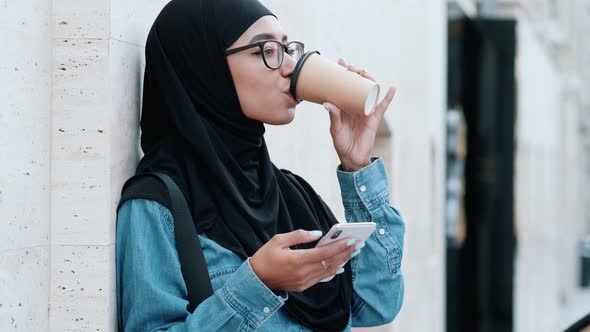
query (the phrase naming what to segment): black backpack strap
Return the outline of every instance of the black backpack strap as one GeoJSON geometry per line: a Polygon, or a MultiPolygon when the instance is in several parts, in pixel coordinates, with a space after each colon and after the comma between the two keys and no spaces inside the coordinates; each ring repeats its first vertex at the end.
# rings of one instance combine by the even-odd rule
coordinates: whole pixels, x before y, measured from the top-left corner
{"type": "Polygon", "coordinates": [[[123,192],[119,207],[126,200],[134,198],[142,198],[155,200],[169,208],[172,214],[174,221],[175,242],[180,262],[182,274],[187,288],[189,303],[187,310],[191,313],[195,310],[198,305],[213,294],[212,286],[210,280],[206,263],[191,214],[185,198],[177,184],[166,174],[162,173],[146,173],[134,177],[127,181],[123,188],[123,192]],[[158,195],[148,194],[146,190],[146,186],[153,189],[155,184],[147,185],[145,178],[156,177],[166,187],[169,197],[158,197],[158,195]]]}
{"type": "Polygon", "coordinates": [[[580,319],[572,325],[565,330],[565,332],[581,332],[590,327],[590,313],[588,313],[588,314],[580,319]]]}
{"type": "Polygon", "coordinates": [[[144,173],[132,177],[126,181],[123,187],[117,211],[127,200],[136,199],[143,199],[156,201],[167,208],[171,211],[171,202],[166,185],[159,177],[152,173],[144,173]]]}

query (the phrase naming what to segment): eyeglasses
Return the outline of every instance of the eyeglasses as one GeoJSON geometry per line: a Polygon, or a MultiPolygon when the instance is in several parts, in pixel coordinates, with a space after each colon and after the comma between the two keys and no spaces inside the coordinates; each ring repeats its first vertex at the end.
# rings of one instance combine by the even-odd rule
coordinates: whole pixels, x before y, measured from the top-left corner
{"type": "Polygon", "coordinates": [[[304,53],[304,44],[297,41],[293,41],[286,44],[283,44],[278,41],[272,40],[266,40],[247,45],[229,50],[226,51],[226,56],[248,49],[256,47],[260,47],[260,51],[254,54],[261,55],[266,66],[271,69],[276,69],[280,68],[283,62],[285,52],[296,61],[298,61],[304,53]]]}

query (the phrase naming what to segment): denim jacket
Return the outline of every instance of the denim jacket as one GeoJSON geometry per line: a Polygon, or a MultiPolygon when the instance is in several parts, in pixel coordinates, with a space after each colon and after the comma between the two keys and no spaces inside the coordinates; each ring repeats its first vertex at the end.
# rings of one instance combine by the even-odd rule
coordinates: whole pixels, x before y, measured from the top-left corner
{"type": "MultiPolygon", "coordinates": [[[[310,331],[290,317],[282,307],[288,297],[287,292],[274,292],[265,286],[252,270],[248,259],[244,260],[232,252],[224,248],[203,234],[199,238],[207,264],[214,294],[200,304],[192,314],[187,311],[188,298],[174,241],[173,219],[169,210],[155,201],[134,199],[124,203],[119,210],[116,233],[116,272],[118,327],[122,331],[310,331]]],[[[351,327],[362,327],[382,325],[391,322],[400,310],[404,292],[403,278],[400,269],[403,244],[404,224],[397,210],[389,206],[389,194],[386,175],[382,160],[376,157],[371,164],[356,172],[343,172],[340,167],[337,172],[347,223],[372,221],[377,223],[377,229],[366,242],[360,254],[353,258],[351,264],[353,275],[353,293],[349,323],[345,331],[350,331],[351,327]]]]}

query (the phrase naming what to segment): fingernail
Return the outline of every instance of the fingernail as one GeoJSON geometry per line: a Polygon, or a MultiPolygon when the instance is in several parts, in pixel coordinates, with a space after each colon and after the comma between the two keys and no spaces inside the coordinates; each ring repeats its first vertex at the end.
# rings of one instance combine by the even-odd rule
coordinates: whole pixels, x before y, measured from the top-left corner
{"type": "Polygon", "coordinates": [[[355,243],[357,241],[354,239],[350,239],[346,244],[347,247],[349,247],[355,243]]]}
{"type": "Polygon", "coordinates": [[[339,267],[341,270],[346,264],[345,262],[343,265],[342,263],[339,267]]]}
{"type": "Polygon", "coordinates": [[[351,254],[351,258],[353,258],[358,255],[361,251],[362,250],[357,250],[355,251],[351,254]]]}
{"type": "Polygon", "coordinates": [[[366,243],[362,242],[358,244],[357,245],[355,248],[355,250],[359,250],[363,248],[365,245],[365,244],[366,243]]]}
{"type": "Polygon", "coordinates": [[[321,233],[323,232],[319,230],[315,230],[313,231],[309,231],[308,233],[313,237],[321,237],[323,233],[321,233]]]}
{"type": "Polygon", "coordinates": [[[336,274],[340,274],[344,272],[345,271],[344,268],[340,268],[336,273],[336,274]]]}
{"type": "Polygon", "coordinates": [[[320,282],[326,282],[331,281],[334,277],[335,276],[331,276],[327,278],[321,280],[320,282]]]}
{"type": "Polygon", "coordinates": [[[326,104],[323,104],[323,107],[327,110],[325,111],[331,112],[330,106],[329,108],[326,104]]]}

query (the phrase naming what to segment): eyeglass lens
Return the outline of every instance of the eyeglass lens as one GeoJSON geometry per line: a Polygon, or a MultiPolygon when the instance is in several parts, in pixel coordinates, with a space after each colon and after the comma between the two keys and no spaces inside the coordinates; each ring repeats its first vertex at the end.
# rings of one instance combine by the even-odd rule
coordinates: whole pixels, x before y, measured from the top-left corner
{"type": "MultiPolygon", "coordinates": [[[[276,69],[280,67],[283,61],[284,56],[284,52],[283,46],[280,42],[274,41],[268,41],[263,46],[263,52],[266,63],[270,68],[276,69]]],[[[289,43],[287,46],[287,51],[288,55],[292,57],[296,62],[303,54],[303,50],[300,44],[296,43],[289,43]]]]}

